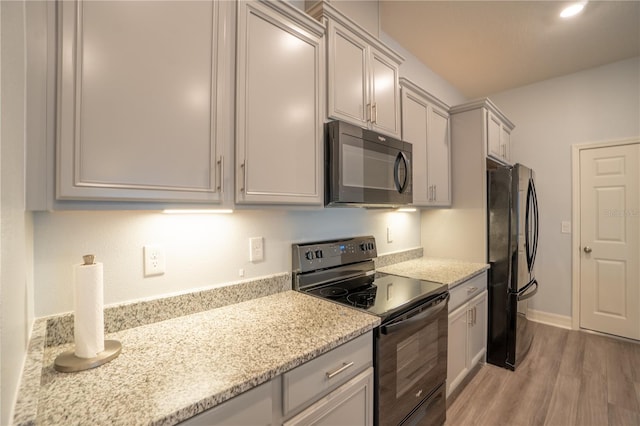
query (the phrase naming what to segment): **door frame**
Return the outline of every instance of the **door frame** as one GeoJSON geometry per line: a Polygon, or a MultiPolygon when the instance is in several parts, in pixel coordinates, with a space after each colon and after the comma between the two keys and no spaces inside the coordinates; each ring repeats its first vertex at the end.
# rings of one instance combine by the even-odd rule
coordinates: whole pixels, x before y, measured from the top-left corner
{"type": "Polygon", "coordinates": [[[640,137],[634,137],[625,139],[601,142],[581,143],[572,145],[572,236],[572,323],[572,329],[576,330],[580,329],[580,267],[581,255],[580,232],[581,227],[580,218],[580,207],[581,203],[580,190],[580,152],[587,149],[602,148],[629,145],[640,144],[640,137]]]}

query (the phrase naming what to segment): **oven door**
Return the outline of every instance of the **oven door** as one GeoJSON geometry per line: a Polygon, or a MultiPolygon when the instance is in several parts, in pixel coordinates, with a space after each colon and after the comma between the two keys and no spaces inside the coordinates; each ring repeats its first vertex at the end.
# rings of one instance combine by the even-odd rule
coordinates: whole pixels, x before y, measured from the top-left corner
{"type": "Polygon", "coordinates": [[[411,166],[412,156],[410,144],[372,132],[341,123],[340,126],[330,138],[328,145],[327,159],[329,169],[326,176],[330,179],[328,187],[329,191],[327,204],[391,205],[400,205],[412,203],[412,175],[411,166]]]}
{"type": "MultiPolygon", "coordinates": [[[[447,292],[428,302],[412,309],[403,315],[383,324],[377,329],[375,354],[376,424],[383,426],[391,425],[396,426],[400,424],[412,414],[416,408],[438,388],[446,379],[448,323],[448,307],[449,293],[447,292]]],[[[435,417],[444,416],[444,412],[435,417]]],[[[440,404],[444,408],[447,404],[440,404]]]]}

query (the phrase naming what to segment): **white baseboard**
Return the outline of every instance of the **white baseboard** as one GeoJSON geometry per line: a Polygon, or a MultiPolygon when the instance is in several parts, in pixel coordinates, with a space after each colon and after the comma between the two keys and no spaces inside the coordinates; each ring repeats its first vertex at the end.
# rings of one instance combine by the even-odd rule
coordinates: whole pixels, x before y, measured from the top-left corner
{"type": "Polygon", "coordinates": [[[571,330],[572,328],[572,317],[532,309],[528,309],[527,314],[527,319],[536,322],[571,330]]]}

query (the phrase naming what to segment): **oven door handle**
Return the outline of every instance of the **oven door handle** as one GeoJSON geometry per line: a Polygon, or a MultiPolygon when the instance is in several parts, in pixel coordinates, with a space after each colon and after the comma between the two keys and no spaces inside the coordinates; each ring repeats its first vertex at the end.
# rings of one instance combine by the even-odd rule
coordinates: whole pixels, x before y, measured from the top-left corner
{"type": "Polygon", "coordinates": [[[387,325],[383,325],[379,328],[382,334],[387,335],[400,329],[418,322],[423,321],[428,318],[437,314],[446,307],[450,297],[448,292],[446,296],[442,296],[431,302],[429,307],[425,309],[415,309],[411,312],[387,325]]]}

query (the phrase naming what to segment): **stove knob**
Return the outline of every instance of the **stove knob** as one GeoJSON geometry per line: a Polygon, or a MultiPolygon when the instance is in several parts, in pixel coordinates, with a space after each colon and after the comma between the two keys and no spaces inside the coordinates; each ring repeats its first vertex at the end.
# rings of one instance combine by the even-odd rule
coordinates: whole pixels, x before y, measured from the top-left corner
{"type": "Polygon", "coordinates": [[[312,260],[314,259],[314,255],[313,251],[307,251],[305,254],[305,258],[308,260],[312,260]]]}
{"type": "Polygon", "coordinates": [[[315,257],[319,259],[323,258],[323,251],[321,250],[316,250],[315,253],[315,257]]]}

